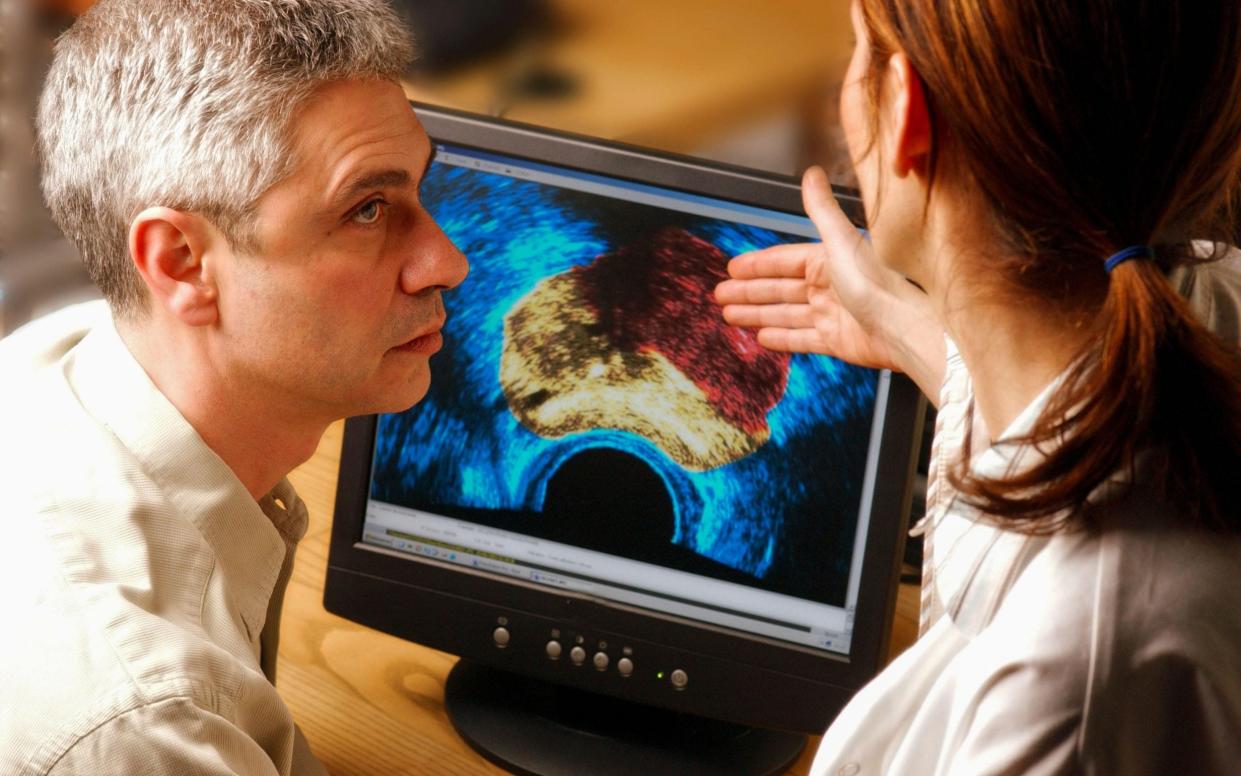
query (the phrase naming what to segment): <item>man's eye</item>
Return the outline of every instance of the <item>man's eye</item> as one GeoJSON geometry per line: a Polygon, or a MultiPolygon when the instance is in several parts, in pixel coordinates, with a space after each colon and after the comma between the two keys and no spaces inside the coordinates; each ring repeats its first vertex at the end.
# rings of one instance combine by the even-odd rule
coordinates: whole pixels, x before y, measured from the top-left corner
{"type": "Polygon", "coordinates": [[[354,222],[365,225],[372,224],[378,221],[382,214],[385,203],[381,199],[376,199],[368,202],[354,212],[353,216],[351,217],[354,222]]]}

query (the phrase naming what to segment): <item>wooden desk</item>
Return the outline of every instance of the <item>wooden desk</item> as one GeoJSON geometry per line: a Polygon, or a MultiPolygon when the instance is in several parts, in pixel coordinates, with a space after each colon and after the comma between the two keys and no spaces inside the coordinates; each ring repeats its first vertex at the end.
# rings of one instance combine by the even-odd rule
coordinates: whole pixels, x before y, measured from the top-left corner
{"type": "MultiPolygon", "coordinates": [[[[443,685],[456,657],[362,627],[325,611],[322,602],[343,425],[340,421],[329,428],[312,459],[289,476],[310,510],[310,527],[299,549],[284,608],[278,667],[278,688],[315,752],[334,776],[394,776],[407,773],[421,776],[505,773],[470,750],[454,731],[443,708],[443,685]]],[[[918,592],[913,586],[905,585],[900,593],[890,657],[907,647],[916,635],[918,592]]],[[[817,742],[815,737],[790,773],[806,775],[817,742]]]]}

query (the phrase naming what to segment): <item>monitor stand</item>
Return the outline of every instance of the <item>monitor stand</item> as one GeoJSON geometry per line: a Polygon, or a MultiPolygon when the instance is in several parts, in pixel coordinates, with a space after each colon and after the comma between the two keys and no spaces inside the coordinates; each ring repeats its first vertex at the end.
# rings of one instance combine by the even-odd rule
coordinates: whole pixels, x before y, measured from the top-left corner
{"type": "Polygon", "coordinates": [[[522,676],[462,658],[451,670],[445,688],[445,706],[453,725],[465,741],[488,760],[523,776],[658,776],[663,773],[684,776],[732,774],[762,776],[784,773],[799,756],[807,743],[804,735],[746,727],[625,701],[522,676]]]}

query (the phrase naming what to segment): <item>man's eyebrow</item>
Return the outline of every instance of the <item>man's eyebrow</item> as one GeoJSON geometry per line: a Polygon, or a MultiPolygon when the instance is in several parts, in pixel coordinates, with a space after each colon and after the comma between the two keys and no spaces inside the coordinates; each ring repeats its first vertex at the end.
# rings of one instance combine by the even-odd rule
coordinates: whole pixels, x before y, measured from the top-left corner
{"type": "Polygon", "coordinates": [[[332,199],[332,208],[337,209],[348,204],[355,198],[366,191],[386,187],[405,188],[415,184],[419,184],[434,160],[437,149],[432,143],[425,162],[415,182],[408,172],[402,169],[391,169],[364,173],[346,183],[332,199]]]}
{"type": "Polygon", "coordinates": [[[391,169],[364,173],[354,178],[341,187],[331,200],[333,209],[344,206],[361,194],[370,190],[387,187],[392,188],[408,187],[411,183],[411,177],[407,171],[399,169],[391,169]]]}

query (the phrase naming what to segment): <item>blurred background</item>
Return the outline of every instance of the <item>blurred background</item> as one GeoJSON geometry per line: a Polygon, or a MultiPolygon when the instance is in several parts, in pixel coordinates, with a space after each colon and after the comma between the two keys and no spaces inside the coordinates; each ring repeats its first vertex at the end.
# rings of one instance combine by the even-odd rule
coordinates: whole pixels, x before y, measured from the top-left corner
{"type": "MultiPolygon", "coordinates": [[[[563,130],[790,175],[813,163],[825,164],[836,181],[849,186],[852,177],[839,138],[836,97],[853,42],[845,0],[391,0],[412,29],[421,57],[404,82],[411,99],[563,130]]],[[[0,0],[0,336],[42,313],[96,294],[73,249],[61,236],[42,205],[34,156],[33,115],[55,37],[91,6],[95,0],[0,0]]]]}

